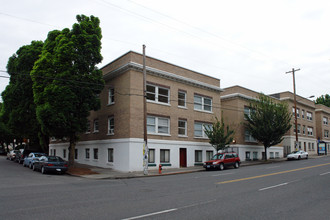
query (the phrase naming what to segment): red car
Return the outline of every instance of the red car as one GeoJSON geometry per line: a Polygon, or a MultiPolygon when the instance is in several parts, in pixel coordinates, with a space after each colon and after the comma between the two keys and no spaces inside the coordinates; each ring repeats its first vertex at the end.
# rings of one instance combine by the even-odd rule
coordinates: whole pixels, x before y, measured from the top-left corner
{"type": "Polygon", "coordinates": [[[240,165],[240,159],[237,153],[232,152],[230,153],[219,153],[214,155],[211,160],[204,162],[204,163],[203,167],[207,170],[212,169],[218,169],[222,170],[226,167],[233,166],[234,168],[238,168],[240,165]]]}

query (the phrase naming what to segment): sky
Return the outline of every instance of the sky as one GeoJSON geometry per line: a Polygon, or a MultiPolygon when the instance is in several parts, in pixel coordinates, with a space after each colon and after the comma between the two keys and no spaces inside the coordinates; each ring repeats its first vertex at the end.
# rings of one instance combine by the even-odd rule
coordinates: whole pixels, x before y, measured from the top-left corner
{"type": "Polygon", "coordinates": [[[293,69],[301,69],[295,72],[297,94],[303,97],[316,96],[310,100],[330,93],[330,0],[316,0],[312,1],[304,0],[230,0],[133,0],[58,0],[54,1],[42,0],[0,0],[0,93],[4,90],[9,81],[6,67],[8,60],[21,46],[30,44],[34,40],[45,40],[49,31],[70,28],[76,21],[76,15],[83,14],[88,16],[93,15],[100,19],[102,31],[102,51],[103,61],[98,65],[99,69],[129,51],[142,52],[142,44],[146,45],[146,55],[161,60],[220,79],[220,88],[239,85],[257,92],[268,94],[289,91],[293,92],[293,82],[292,73],[285,74],[293,69]]]}

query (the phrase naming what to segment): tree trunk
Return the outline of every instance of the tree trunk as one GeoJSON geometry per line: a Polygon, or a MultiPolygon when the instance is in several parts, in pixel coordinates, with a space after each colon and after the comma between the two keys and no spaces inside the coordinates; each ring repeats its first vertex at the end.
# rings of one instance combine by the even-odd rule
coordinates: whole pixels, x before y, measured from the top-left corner
{"type": "Polygon", "coordinates": [[[74,165],[75,152],[76,140],[75,136],[74,135],[70,137],[69,155],[69,161],[68,163],[69,167],[73,167],[74,165]]]}
{"type": "Polygon", "coordinates": [[[264,145],[265,151],[265,156],[264,160],[267,161],[267,148],[269,147],[265,146],[264,145]]]}

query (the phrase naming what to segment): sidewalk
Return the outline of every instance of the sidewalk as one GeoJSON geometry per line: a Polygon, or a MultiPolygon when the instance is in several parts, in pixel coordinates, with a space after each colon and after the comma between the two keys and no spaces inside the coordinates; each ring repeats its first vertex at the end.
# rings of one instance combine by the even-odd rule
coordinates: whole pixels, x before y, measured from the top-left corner
{"type": "MultiPolygon", "coordinates": [[[[131,172],[125,173],[127,172],[122,172],[114,170],[110,168],[103,168],[91,166],[83,164],[75,163],[74,167],[69,169],[67,172],[69,175],[92,179],[125,179],[141,177],[151,177],[169,175],[183,174],[188,173],[204,171],[205,170],[202,166],[198,166],[181,168],[171,168],[163,169],[161,174],[158,173],[158,169],[156,170],[148,170],[148,175],[144,175],[143,171],[131,172]]],[[[241,163],[241,166],[248,166],[261,164],[265,164],[281,162],[286,160],[286,158],[279,159],[269,159],[267,162],[259,160],[257,161],[245,161],[241,163]]]]}

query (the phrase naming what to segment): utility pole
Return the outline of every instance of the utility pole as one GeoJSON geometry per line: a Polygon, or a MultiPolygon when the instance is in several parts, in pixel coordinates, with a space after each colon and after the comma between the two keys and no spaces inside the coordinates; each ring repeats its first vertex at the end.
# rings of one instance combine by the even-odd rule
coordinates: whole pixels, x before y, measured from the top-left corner
{"type": "Polygon", "coordinates": [[[292,73],[293,77],[293,82],[294,98],[294,105],[295,115],[294,113],[295,117],[295,132],[296,130],[295,135],[296,137],[295,150],[298,150],[298,143],[299,145],[298,138],[298,131],[297,114],[297,110],[296,91],[295,76],[295,72],[300,70],[301,69],[296,69],[292,68],[292,70],[287,72],[285,72],[287,73],[285,74],[292,73]]]}
{"type": "Polygon", "coordinates": [[[144,121],[144,135],[143,154],[143,161],[144,171],[144,175],[148,175],[148,153],[147,134],[147,112],[146,91],[146,61],[145,50],[146,46],[144,44],[143,47],[143,103],[144,121]]]}

